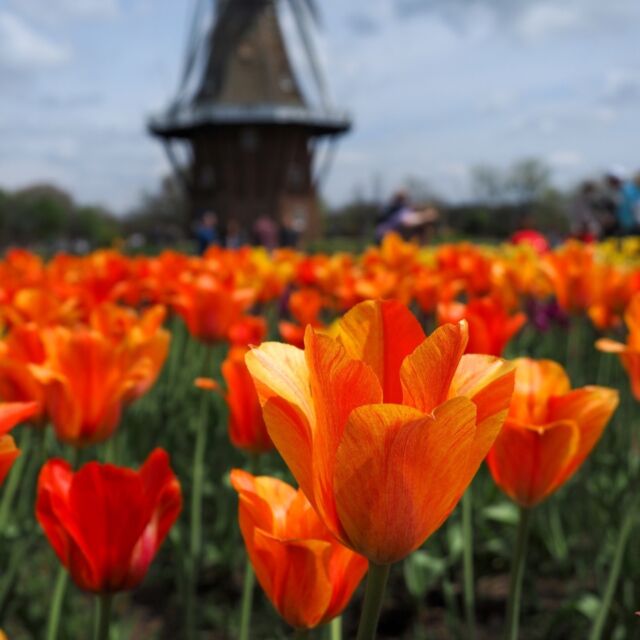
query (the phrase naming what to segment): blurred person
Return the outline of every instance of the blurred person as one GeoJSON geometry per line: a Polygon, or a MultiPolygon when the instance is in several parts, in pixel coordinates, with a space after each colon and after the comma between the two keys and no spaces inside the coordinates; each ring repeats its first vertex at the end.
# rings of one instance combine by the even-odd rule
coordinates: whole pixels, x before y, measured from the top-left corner
{"type": "Polygon", "coordinates": [[[605,204],[609,211],[614,211],[616,223],[615,233],[622,236],[637,233],[638,226],[635,215],[640,199],[640,189],[634,181],[627,179],[625,171],[620,167],[614,167],[608,171],[605,177],[605,183],[607,191],[605,198],[605,204]]]}
{"type": "Polygon", "coordinates": [[[238,249],[247,244],[247,236],[237,220],[233,219],[228,222],[225,243],[225,247],[229,249],[238,249]]]}
{"type": "Polygon", "coordinates": [[[379,244],[387,233],[394,232],[400,234],[404,240],[412,240],[422,243],[429,240],[435,225],[440,220],[440,213],[436,207],[429,205],[422,209],[418,209],[411,204],[405,191],[399,190],[379,214],[376,229],[376,240],[379,244]]]}
{"type": "Polygon", "coordinates": [[[394,194],[389,202],[383,207],[378,216],[376,222],[375,237],[377,242],[380,243],[386,234],[394,231],[399,232],[402,226],[401,221],[402,215],[407,211],[412,211],[409,202],[408,194],[402,188],[394,194]]]}
{"type": "Polygon", "coordinates": [[[262,246],[269,250],[277,249],[279,232],[275,221],[270,217],[262,213],[255,221],[252,231],[255,244],[262,246]]]}
{"type": "Polygon", "coordinates": [[[571,205],[569,213],[570,231],[571,236],[584,242],[593,242],[598,239],[602,231],[600,223],[597,216],[598,210],[598,195],[595,183],[591,181],[584,181],[580,187],[571,205]]]}
{"type": "Polygon", "coordinates": [[[203,255],[209,246],[220,243],[220,236],[218,226],[218,219],[216,214],[212,211],[207,211],[202,216],[196,226],[194,232],[198,247],[198,251],[199,255],[203,255]]]}
{"type": "Polygon", "coordinates": [[[296,221],[289,211],[282,216],[282,218],[279,230],[279,245],[282,247],[293,248],[297,247],[300,235],[300,230],[296,226],[296,221]]]}

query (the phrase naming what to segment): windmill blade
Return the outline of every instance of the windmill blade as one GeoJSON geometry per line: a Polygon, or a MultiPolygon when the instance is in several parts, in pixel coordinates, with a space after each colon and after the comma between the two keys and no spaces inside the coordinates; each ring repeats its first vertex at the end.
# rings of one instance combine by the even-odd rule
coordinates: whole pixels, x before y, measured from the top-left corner
{"type": "Polygon", "coordinates": [[[306,6],[308,11],[317,25],[320,26],[321,24],[321,16],[316,0],[301,0],[306,6]]]}
{"type": "Polygon", "coordinates": [[[178,93],[179,98],[184,94],[189,80],[191,76],[197,60],[203,38],[199,32],[204,12],[205,4],[211,0],[194,0],[193,7],[194,7],[192,19],[187,42],[187,47],[183,69],[179,84],[178,93]]]}
{"type": "Polygon", "coordinates": [[[317,7],[313,0],[289,0],[290,7],[300,34],[301,40],[306,53],[314,80],[318,88],[322,105],[328,110],[329,106],[328,93],[323,73],[312,38],[312,29],[311,20],[318,20],[313,16],[318,16],[317,7]]]}

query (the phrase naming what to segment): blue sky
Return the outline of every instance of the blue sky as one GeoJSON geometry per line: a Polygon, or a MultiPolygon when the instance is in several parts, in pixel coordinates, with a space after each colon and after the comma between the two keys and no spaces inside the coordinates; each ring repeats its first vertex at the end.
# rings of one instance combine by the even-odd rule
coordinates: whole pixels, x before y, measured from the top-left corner
{"type": "MultiPolygon", "coordinates": [[[[636,0],[369,0],[322,0],[324,57],[334,101],[352,112],[355,129],[341,144],[323,193],[331,203],[342,203],[357,191],[368,193],[377,179],[386,193],[410,177],[426,181],[444,196],[460,199],[469,195],[469,171],[473,166],[488,163],[502,168],[523,157],[538,156],[553,168],[555,181],[562,187],[614,164],[640,170],[640,2],[636,0]]],[[[171,0],[0,0],[0,186],[11,189],[36,181],[52,181],[70,190],[80,201],[102,203],[119,212],[127,210],[169,170],[160,145],[145,133],[145,117],[166,105],[176,87],[184,48],[191,2],[171,0]]]]}

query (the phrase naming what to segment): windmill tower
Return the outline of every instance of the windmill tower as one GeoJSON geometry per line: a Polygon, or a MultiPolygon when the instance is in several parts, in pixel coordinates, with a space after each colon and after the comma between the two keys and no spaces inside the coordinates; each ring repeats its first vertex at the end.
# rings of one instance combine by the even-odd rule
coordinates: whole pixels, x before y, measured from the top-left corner
{"type": "Polygon", "coordinates": [[[190,196],[192,217],[211,209],[217,213],[223,227],[231,220],[237,221],[243,229],[250,230],[258,217],[267,215],[280,222],[286,219],[295,221],[307,237],[315,237],[319,230],[316,188],[331,155],[332,142],[351,127],[349,117],[331,106],[324,77],[314,44],[314,32],[319,19],[313,0],[197,0],[183,70],[177,94],[166,111],[150,119],[148,126],[151,133],[162,140],[171,163],[190,196]]]}

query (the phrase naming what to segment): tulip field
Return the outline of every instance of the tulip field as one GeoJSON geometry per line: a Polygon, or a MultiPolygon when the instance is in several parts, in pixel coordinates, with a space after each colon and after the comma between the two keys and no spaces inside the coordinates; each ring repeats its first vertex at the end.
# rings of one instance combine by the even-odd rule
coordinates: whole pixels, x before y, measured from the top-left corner
{"type": "Polygon", "coordinates": [[[640,240],[632,238],[587,245],[572,240],[550,250],[525,244],[482,246],[464,242],[421,247],[393,235],[360,254],[211,248],[200,258],[169,250],[155,256],[129,256],[111,249],[81,257],[59,254],[47,260],[20,248],[8,250],[0,265],[0,638],[12,640],[259,640],[302,639],[619,640],[640,638],[640,410],[640,240]]]}

